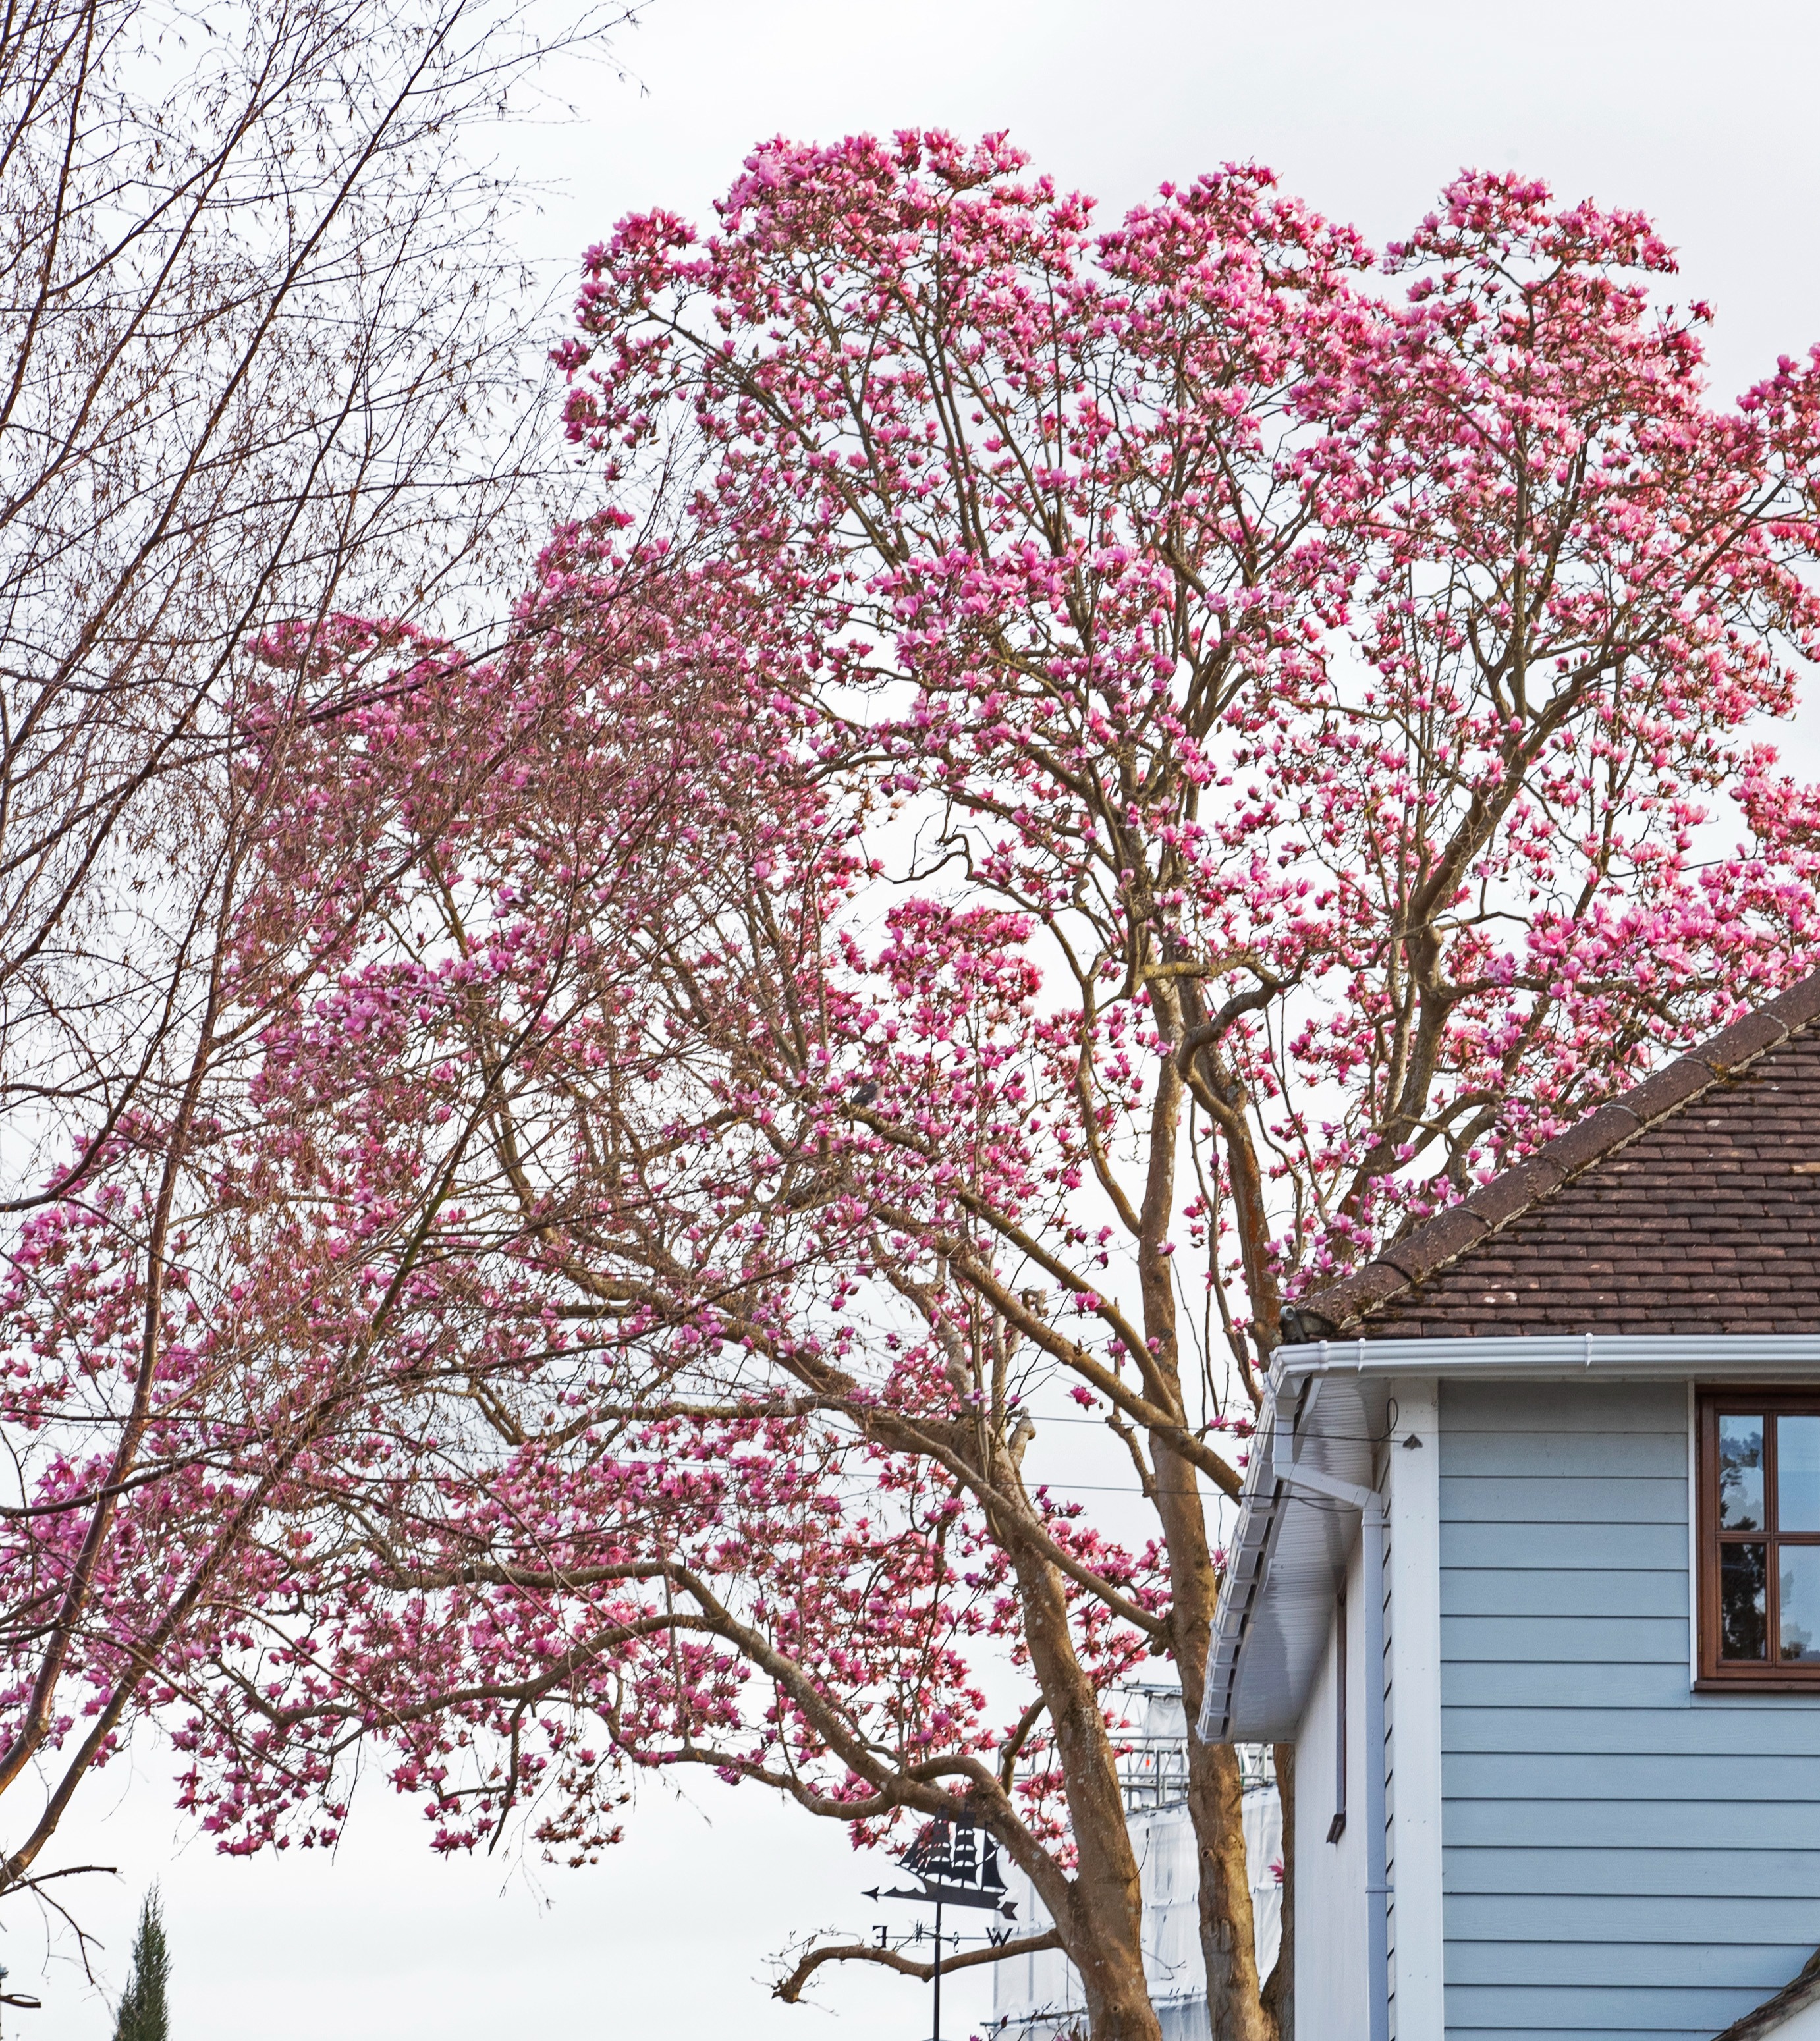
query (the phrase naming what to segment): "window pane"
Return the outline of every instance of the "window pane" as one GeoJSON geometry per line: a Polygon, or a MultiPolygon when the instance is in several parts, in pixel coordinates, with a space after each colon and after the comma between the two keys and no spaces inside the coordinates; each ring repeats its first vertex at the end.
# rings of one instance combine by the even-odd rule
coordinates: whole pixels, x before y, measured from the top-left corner
{"type": "Polygon", "coordinates": [[[1820,1415],[1782,1415],[1776,1419],[1778,1530],[1791,1532],[1820,1532],[1820,1415]]]}
{"type": "Polygon", "coordinates": [[[1721,1546],[1720,1656],[1727,1660],[1762,1661],[1767,1658],[1766,1616],[1766,1547],[1760,1543],[1729,1543],[1721,1546]]]}
{"type": "Polygon", "coordinates": [[[1780,1547],[1780,1650],[1784,1660],[1820,1660],[1820,1546],[1791,1546],[1780,1547]]]}
{"type": "Polygon", "coordinates": [[[1719,1524],[1723,1528],[1756,1529],[1764,1528],[1763,1450],[1765,1421],[1761,1416],[1726,1416],[1719,1418],[1719,1524]]]}

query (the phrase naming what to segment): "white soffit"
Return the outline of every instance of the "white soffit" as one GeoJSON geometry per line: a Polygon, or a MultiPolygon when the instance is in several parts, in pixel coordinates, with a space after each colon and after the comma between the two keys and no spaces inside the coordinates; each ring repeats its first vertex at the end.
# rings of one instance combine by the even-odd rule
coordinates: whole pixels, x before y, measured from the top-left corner
{"type": "Polygon", "coordinates": [[[1275,1741],[1292,1739],[1325,1646],[1348,1553],[1358,1534],[1360,1511],[1345,1503],[1304,1492],[1290,1493],[1273,1478],[1272,1462],[1278,1455],[1360,1488],[1372,1485],[1375,1441],[1384,1436],[1389,1383],[1350,1369],[1314,1379],[1273,1379],[1274,1391],[1251,1444],[1239,1514],[1229,1549],[1198,1731],[1204,1742],[1275,1741]]]}

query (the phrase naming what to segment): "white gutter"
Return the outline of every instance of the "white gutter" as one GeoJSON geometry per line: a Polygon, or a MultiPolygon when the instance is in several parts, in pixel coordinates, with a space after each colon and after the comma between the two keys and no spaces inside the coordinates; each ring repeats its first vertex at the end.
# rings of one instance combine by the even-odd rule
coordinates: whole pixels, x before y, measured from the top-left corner
{"type": "Polygon", "coordinates": [[[1679,1379],[1683,1376],[1760,1377],[1820,1369],[1820,1335],[1732,1336],[1675,1334],[1628,1336],[1589,1334],[1492,1337],[1330,1340],[1280,1347],[1272,1360],[1272,1382],[1330,1372],[1384,1375],[1583,1377],[1589,1371],[1604,1376],[1679,1379]]]}

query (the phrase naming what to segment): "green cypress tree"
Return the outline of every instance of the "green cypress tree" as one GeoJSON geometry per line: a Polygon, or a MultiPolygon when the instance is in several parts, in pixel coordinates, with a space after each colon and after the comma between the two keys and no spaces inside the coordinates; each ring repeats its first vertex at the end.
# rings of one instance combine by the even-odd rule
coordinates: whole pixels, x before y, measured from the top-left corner
{"type": "Polygon", "coordinates": [[[132,1974],[117,2011],[115,2041],[168,2041],[169,2030],[166,1994],[170,1965],[158,1890],[155,1884],[144,1898],[133,1949],[132,1974]]]}

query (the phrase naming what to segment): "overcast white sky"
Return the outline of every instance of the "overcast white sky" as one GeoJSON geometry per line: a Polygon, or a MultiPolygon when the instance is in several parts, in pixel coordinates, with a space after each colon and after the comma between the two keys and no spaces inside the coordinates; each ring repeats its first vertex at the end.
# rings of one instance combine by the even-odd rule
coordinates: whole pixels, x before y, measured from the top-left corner
{"type": "MultiPolygon", "coordinates": [[[[537,255],[578,251],[628,210],[662,202],[700,218],[754,140],[781,131],[811,139],[911,125],[1009,129],[1058,180],[1098,194],[1107,212],[1225,159],[1258,157],[1309,200],[1381,242],[1410,224],[1463,163],[1546,176],[1561,195],[1644,206],[1683,251],[1682,294],[1715,302],[1716,383],[1729,394],[1820,337],[1820,158],[1810,106],[1820,58],[1820,10],[1791,5],[1536,0],[1520,9],[1335,0],[1277,6],[1155,0],[1142,7],[1060,0],[654,0],[620,48],[643,91],[601,72],[565,82],[585,105],[581,125],[521,142],[539,176],[566,179],[534,222],[537,255]]],[[[831,1982],[819,2010],[777,2006],[760,1982],[767,1956],[799,1932],[826,1925],[864,1929],[875,1910],[857,1894],[875,1879],[843,1841],[753,1797],[696,1782],[693,1806],[650,1791],[609,1864],[581,1874],[433,1861],[416,1814],[380,1791],[361,1801],[338,1859],[226,1863],[174,1828],[162,1796],[163,1758],[147,1749],[133,1772],[97,1782],[62,1860],[116,1863],[122,1875],[71,1897],[107,1944],[101,1960],[117,1989],[139,1890],[161,1875],[174,1948],[177,2041],[337,2041],[662,2033],[665,2041],[918,2039],[929,2032],[925,1990],[871,1977],[831,1982]]],[[[40,2041],[101,2040],[112,2029],[106,2007],[63,1959],[46,1976],[44,2012],[8,2016],[9,2031],[40,2041]]],[[[15,1913],[0,1944],[14,1987],[36,1988],[43,1939],[15,1913]]],[[[980,1994],[956,1992],[948,2031],[959,2035],[980,1994]]]]}

